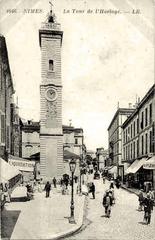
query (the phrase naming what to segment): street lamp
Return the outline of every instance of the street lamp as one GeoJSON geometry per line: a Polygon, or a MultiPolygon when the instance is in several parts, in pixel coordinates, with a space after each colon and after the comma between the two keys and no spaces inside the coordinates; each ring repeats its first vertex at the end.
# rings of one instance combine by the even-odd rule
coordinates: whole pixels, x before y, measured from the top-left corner
{"type": "Polygon", "coordinates": [[[81,192],[82,192],[81,185],[81,178],[82,170],[82,166],[81,165],[79,166],[80,172],[80,180],[79,193],[80,197],[82,195],[81,192]]]}
{"type": "Polygon", "coordinates": [[[74,213],[74,183],[73,178],[76,166],[76,162],[73,158],[69,163],[71,174],[72,172],[72,180],[71,184],[72,182],[71,187],[71,205],[70,207],[71,211],[71,215],[69,219],[69,223],[75,224],[74,213]]]}

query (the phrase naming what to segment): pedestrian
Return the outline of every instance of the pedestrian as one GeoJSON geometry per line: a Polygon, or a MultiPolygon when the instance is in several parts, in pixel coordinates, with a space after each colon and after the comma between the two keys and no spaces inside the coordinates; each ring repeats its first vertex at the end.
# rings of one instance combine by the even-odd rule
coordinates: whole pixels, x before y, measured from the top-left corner
{"type": "Polygon", "coordinates": [[[109,194],[109,191],[106,191],[103,197],[103,205],[105,209],[105,216],[109,218],[111,213],[112,200],[109,194]]]}
{"type": "Polygon", "coordinates": [[[119,189],[121,184],[119,178],[117,176],[116,181],[116,188],[119,189]]]}
{"type": "Polygon", "coordinates": [[[111,197],[112,203],[113,204],[115,204],[115,198],[114,193],[114,189],[110,189],[109,192],[109,196],[111,197]]]}
{"type": "Polygon", "coordinates": [[[139,192],[138,197],[139,205],[138,210],[141,211],[143,210],[144,197],[143,190],[142,188],[139,192]]]}
{"type": "Polygon", "coordinates": [[[53,181],[54,188],[56,188],[57,181],[55,177],[54,176],[53,181]]]}
{"type": "Polygon", "coordinates": [[[103,184],[105,184],[105,176],[103,176],[103,184]]]}
{"type": "Polygon", "coordinates": [[[93,182],[91,186],[91,190],[93,198],[94,200],[95,198],[95,186],[93,182]]]}
{"type": "Polygon", "coordinates": [[[50,195],[51,187],[51,185],[48,180],[45,186],[46,196],[47,199],[50,195]]]}
{"type": "Polygon", "coordinates": [[[151,213],[153,210],[153,202],[151,198],[150,199],[150,195],[148,192],[147,195],[145,199],[144,200],[144,221],[146,221],[146,224],[150,224],[151,220],[151,213]]]}
{"type": "Polygon", "coordinates": [[[114,188],[114,182],[113,178],[111,178],[110,183],[110,189],[113,188],[114,188]]]}
{"type": "Polygon", "coordinates": [[[66,189],[68,189],[68,185],[69,181],[67,177],[64,181],[65,183],[66,189]]]}
{"type": "Polygon", "coordinates": [[[63,179],[61,177],[60,181],[60,185],[62,188],[63,183],[63,179]]]}

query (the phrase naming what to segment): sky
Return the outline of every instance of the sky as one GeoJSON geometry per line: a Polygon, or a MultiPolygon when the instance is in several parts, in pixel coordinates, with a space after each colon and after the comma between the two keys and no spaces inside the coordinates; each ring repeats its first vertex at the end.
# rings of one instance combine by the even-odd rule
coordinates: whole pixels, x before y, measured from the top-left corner
{"type": "MultiPolygon", "coordinates": [[[[54,11],[64,33],[62,47],[62,73],[63,95],[63,124],[69,124],[69,120],[72,119],[72,125],[76,127],[80,127],[84,128],[85,143],[88,149],[94,150],[98,147],[108,148],[108,134],[107,129],[117,109],[119,102],[119,107],[128,107],[130,103],[135,104],[136,100],[136,96],[142,98],[154,83],[154,8],[153,1],[149,0],[56,0],[52,2],[54,11]]],[[[39,86],[41,82],[41,55],[38,31],[41,26],[41,22],[45,22],[50,5],[48,0],[0,0],[0,32],[5,36],[7,44],[10,66],[14,84],[18,101],[20,116],[25,119],[32,119],[39,122],[40,114],[40,91],[39,86]],[[41,9],[39,13],[24,13],[24,9],[41,9]],[[16,13],[11,13],[9,9],[16,9],[16,13]]]]}

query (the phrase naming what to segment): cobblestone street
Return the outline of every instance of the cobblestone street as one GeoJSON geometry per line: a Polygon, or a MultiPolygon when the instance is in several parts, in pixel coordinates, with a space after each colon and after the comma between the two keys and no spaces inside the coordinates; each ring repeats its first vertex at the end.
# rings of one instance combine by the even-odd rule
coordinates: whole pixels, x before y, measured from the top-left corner
{"type": "Polygon", "coordinates": [[[108,239],[114,240],[118,239],[119,240],[129,240],[127,239],[134,240],[151,240],[155,239],[155,209],[152,214],[151,224],[147,225],[143,224],[143,218],[144,212],[137,211],[138,203],[138,199],[136,195],[125,190],[121,189],[115,189],[116,204],[112,207],[112,211],[110,219],[104,217],[104,209],[102,205],[102,200],[103,192],[109,187],[109,183],[107,180],[104,186],[100,180],[95,180],[96,190],[96,200],[92,199],[92,196],[89,196],[88,200],[88,204],[87,211],[84,223],[82,229],[74,235],[65,239],[72,240],[78,239],[81,240],[85,240],[89,239],[96,240],[103,239],[110,240],[108,239]]]}

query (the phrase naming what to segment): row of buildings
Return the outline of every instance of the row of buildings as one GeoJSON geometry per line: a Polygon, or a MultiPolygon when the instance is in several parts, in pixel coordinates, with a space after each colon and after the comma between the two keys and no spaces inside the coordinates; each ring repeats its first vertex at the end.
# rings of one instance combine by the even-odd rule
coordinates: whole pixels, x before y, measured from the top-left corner
{"type": "MultiPolygon", "coordinates": [[[[21,172],[27,173],[27,178],[34,174],[34,168],[36,177],[39,177],[40,153],[40,122],[35,122],[31,120],[26,121],[20,118],[17,104],[14,103],[14,94],[15,92],[11,72],[9,62],[7,47],[5,37],[1,35],[0,38],[0,153],[1,167],[4,160],[5,167],[7,162],[9,170],[9,165],[16,166],[21,172]]],[[[84,134],[82,128],[77,128],[70,126],[62,125],[63,133],[63,147],[64,173],[68,170],[66,166],[68,166],[68,160],[73,157],[77,159],[81,159],[85,157],[86,153],[86,148],[84,144],[84,134]]],[[[2,176],[7,180],[8,180],[6,176],[2,176]]],[[[4,175],[8,175],[5,172],[4,175]]]]}
{"type": "Polygon", "coordinates": [[[108,128],[109,140],[109,157],[107,162],[107,166],[111,166],[115,167],[116,171],[116,175],[119,175],[124,182],[126,181],[130,185],[137,187],[145,187],[147,183],[151,186],[155,186],[155,85],[153,85],[146,94],[141,101],[140,101],[132,108],[118,108],[108,128]]]}
{"type": "Polygon", "coordinates": [[[8,159],[8,153],[18,156],[21,156],[21,131],[22,123],[18,113],[18,108],[14,102],[14,98],[13,97],[15,92],[12,79],[8,57],[8,55],[5,38],[2,36],[0,36],[0,156],[6,160],[8,159]]]}

